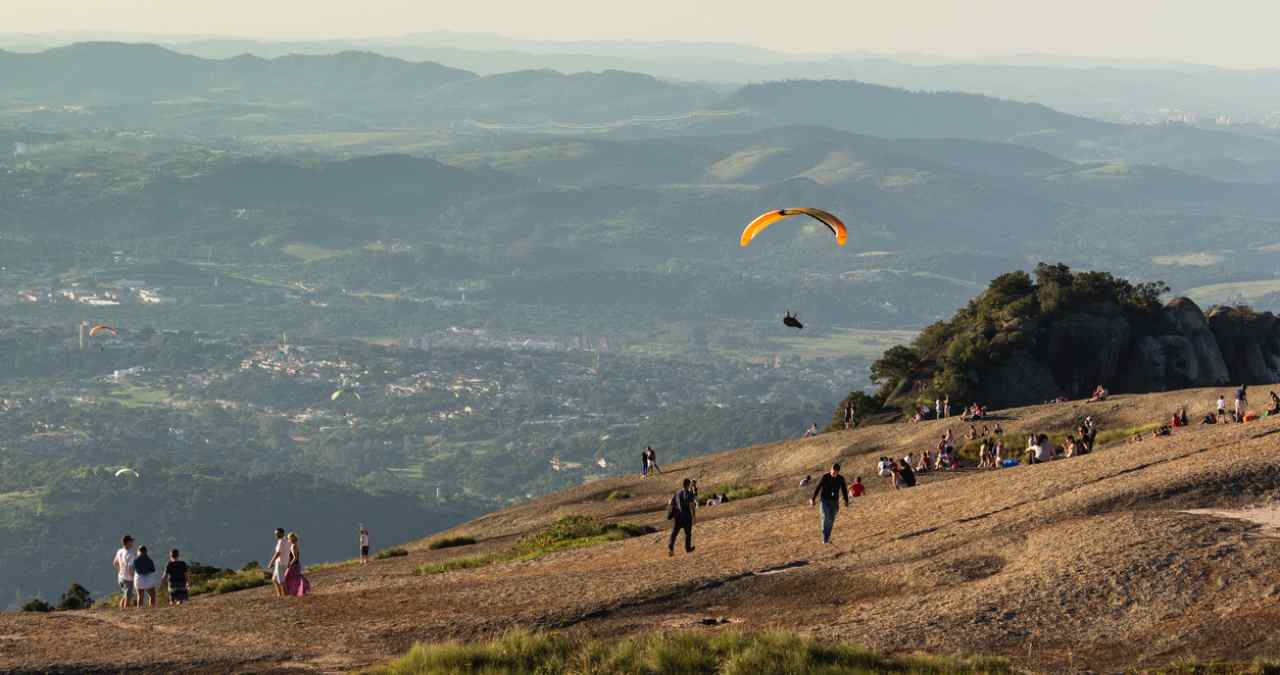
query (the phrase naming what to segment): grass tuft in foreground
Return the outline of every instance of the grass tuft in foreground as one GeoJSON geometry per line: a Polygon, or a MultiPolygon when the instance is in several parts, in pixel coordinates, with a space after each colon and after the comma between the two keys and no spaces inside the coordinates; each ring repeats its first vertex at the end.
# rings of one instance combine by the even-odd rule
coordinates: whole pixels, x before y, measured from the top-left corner
{"type": "Polygon", "coordinates": [[[466,672],[500,675],[528,673],[578,675],[645,675],[661,673],[675,675],[789,675],[794,674],[843,675],[890,673],[930,675],[1004,674],[1012,672],[1006,660],[982,657],[886,656],[847,643],[823,643],[786,633],[747,634],[735,632],[656,634],[604,640],[579,640],[556,634],[513,632],[493,641],[473,643],[448,643],[414,646],[407,655],[385,666],[368,671],[375,675],[438,675],[466,672]]]}
{"type": "Polygon", "coordinates": [[[508,549],[480,555],[463,557],[418,566],[416,572],[421,575],[436,574],[450,571],[476,568],[499,562],[529,560],[560,551],[587,547],[613,541],[617,541],[653,532],[652,528],[626,523],[605,523],[594,518],[579,516],[569,516],[560,519],[540,531],[524,537],[508,549]]]}

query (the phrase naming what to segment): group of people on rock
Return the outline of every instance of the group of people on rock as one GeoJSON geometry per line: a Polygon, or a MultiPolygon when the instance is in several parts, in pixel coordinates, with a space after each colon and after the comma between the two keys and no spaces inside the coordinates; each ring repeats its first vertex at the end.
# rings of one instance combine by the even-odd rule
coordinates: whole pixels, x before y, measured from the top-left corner
{"type": "Polygon", "coordinates": [[[902,489],[914,487],[917,482],[916,472],[924,472],[929,470],[927,453],[923,453],[920,463],[915,463],[913,453],[909,453],[899,461],[888,457],[880,457],[877,466],[877,473],[883,478],[890,480],[895,489],[902,489]]]}
{"type": "MultiPolygon", "coordinates": [[[[278,597],[301,597],[310,593],[310,583],[303,574],[303,568],[300,560],[299,539],[296,533],[291,532],[286,535],[284,528],[276,528],[274,532],[276,541],[272,556],[268,562],[267,566],[271,573],[271,580],[278,597]]],[[[367,532],[362,529],[362,542],[367,542],[367,532]]],[[[362,560],[367,560],[367,544],[365,544],[362,560]]]]}
{"type": "Polygon", "coordinates": [[[119,607],[141,606],[156,607],[159,586],[167,583],[169,603],[173,605],[182,605],[188,598],[188,567],[182,560],[178,549],[171,549],[169,559],[162,571],[151,557],[146,546],[134,547],[135,539],[127,534],[122,537],[121,547],[114,556],[113,565],[117,574],[117,584],[120,594],[119,607]]]}
{"type": "MultiPolygon", "coordinates": [[[[1270,406],[1263,409],[1261,414],[1248,410],[1247,391],[1247,385],[1241,385],[1235,392],[1234,406],[1228,407],[1226,397],[1221,393],[1217,399],[1214,410],[1205,414],[1200,421],[1201,425],[1210,424],[1242,423],[1253,421],[1263,417],[1280,415],[1280,396],[1274,391],[1269,391],[1270,406]]],[[[1170,427],[1187,426],[1189,422],[1184,406],[1172,416],[1170,427]]]]}
{"type": "Polygon", "coordinates": [[[661,469],[657,462],[656,456],[656,452],[651,446],[647,446],[642,453],[642,477],[647,478],[652,474],[661,473],[661,469]]]}
{"type": "MultiPolygon", "coordinates": [[[[113,557],[113,566],[117,574],[117,585],[120,594],[119,608],[133,607],[157,607],[158,589],[167,585],[169,605],[183,605],[189,598],[189,568],[176,548],[170,550],[168,560],[162,569],[152,558],[146,546],[134,547],[135,539],[126,533],[121,540],[121,547],[113,557]]],[[[300,558],[299,539],[296,533],[286,533],[282,527],[275,530],[275,546],[267,567],[278,597],[294,596],[301,597],[310,593],[310,584],[304,575],[300,558]]],[[[361,526],[359,534],[361,564],[367,564],[369,549],[369,531],[361,526]]]]}
{"type": "Polygon", "coordinates": [[[1058,459],[1065,459],[1087,454],[1093,451],[1097,433],[1097,428],[1092,416],[1088,416],[1076,429],[1074,433],[1067,435],[1060,446],[1055,445],[1047,434],[1041,433],[1028,435],[1025,453],[1025,459],[1028,464],[1042,463],[1058,459]]]}

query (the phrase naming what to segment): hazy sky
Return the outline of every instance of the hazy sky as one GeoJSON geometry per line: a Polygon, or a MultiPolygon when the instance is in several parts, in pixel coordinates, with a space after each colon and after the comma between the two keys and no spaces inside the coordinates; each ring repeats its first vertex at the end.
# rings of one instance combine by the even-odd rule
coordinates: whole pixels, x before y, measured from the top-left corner
{"type": "Polygon", "coordinates": [[[366,37],[441,30],[498,33],[514,37],[559,40],[621,39],[744,42],[796,53],[870,52],[935,54],[962,57],[1036,53],[1116,58],[1187,61],[1239,67],[1280,67],[1280,0],[829,0],[344,0],[0,0],[0,32],[103,31],[179,34],[220,34],[265,38],[366,37]]]}

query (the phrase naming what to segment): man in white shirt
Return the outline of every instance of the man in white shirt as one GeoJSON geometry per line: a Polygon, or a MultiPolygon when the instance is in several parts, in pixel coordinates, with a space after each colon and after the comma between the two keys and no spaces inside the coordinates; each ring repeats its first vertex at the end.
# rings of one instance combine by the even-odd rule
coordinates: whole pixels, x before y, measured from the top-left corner
{"type": "Polygon", "coordinates": [[[369,534],[366,528],[361,527],[359,531],[359,547],[361,564],[367,564],[368,560],[370,547],[369,540],[369,534]]]}
{"type": "Polygon", "coordinates": [[[285,598],[284,581],[284,575],[289,559],[289,544],[283,528],[275,528],[276,543],[273,555],[266,566],[272,571],[272,581],[278,597],[285,598]]]}
{"type": "Polygon", "coordinates": [[[117,572],[118,587],[121,593],[121,598],[119,604],[120,609],[130,606],[130,599],[134,597],[134,565],[137,555],[133,548],[134,539],[129,535],[125,535],[122,539],[122,547],[116,552],[113,564],[117,572]]]}

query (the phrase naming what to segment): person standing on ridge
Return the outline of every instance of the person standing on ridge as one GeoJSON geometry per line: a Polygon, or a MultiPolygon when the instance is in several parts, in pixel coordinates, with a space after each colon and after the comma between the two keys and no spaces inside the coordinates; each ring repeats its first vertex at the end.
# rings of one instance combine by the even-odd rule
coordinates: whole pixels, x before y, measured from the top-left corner
{"type": "Polygon", "coordinates": [[[656,460],[656,452],[651,446],[647,446],[642,456],[644,465],[644,472],[643,477],[647,477],[652,473],[661,473],[661,469],[656,460]]]}
{"type": "Polygon", "coordinates": [[[180,559],[180,553],[178,549],[172,549],[170,553],[170,561],[167,563],[163,577],[167,580],[169,601],[170,605],[183,605],[188,599],[189,592],[187,576],[188,568],[185,562],[180,559]]]}
{"type": "Polygon", "coordinates": [[[158,587],[161,581],[161,577],[154,562],[150,557],[146,545],[138,548],[138,556],[134,559],[135,585],[138,607],[157,607],[157,599],[158,587]]]}
{"type": "Polygon", "coordinates": [[[361,564],[367,564],[369,561],[369,550],[370,552],[369,535],[367,529],[362,526],[359,530],[359,547],[361,564]]]}
{"type": "Polygon", "coordinates": [[[113,564],[117,572],[118,585],[121,595],[119,608],[127,608],[135,593],[134,580],[135,574],[134,565],[137,555],[133,548],[134,539],[127,533],[122,539],[122,546],[115,555],[113,564]]]}
{"type": "Polygon", "coordinates": [[[820,499],[820,510],[822,521],[822,535],[824,544],[829,544],[831,534],[839,508],[839,502],[842,497],[846,507],[849,506],[849,491],[844,477],[840,475],[841,468],[839,463],[833,463],[829,473],[823,475],[809,501],[811,507],[820,499]]]}
{"type": "Polygon", "coordinates": [[[684,529],[685,537],[685,553],[692,553],[695,549],[692,543],[692,530],[694,517],[696,509],[696,496],[691,490],[692,481],[686,477],[683,481],[683,487],[673,495],[669,503],[668,512],[668,519],[673,521],[672,529],[669,540],[668,551],[669,557],[674,555],[675,542],[680,531],[684,529]]]}
{"type": "Polygon", "coordinates": [[[1236,421],[1242,421],[1247,405],[1247,398],[1246,385],[1242,384],[1237,390],[1235,396],[1234,406],[1236,421]]]}
{"type": "Polygon", "coordinates": [[[943,404],[944,408],[944,418],[949,418],[951,413],[949,394],[946,394],[944,398],[943,404]]]}
{"type": "Polygon", "coordinates": [[[289,544],[285,537],[285,529],[276,527],[275,532],[276,542],[274,552],[267,565],[272,572],[272,580],[277,596],[283,598],[285,595],[284,578],[289,558],[289,544]]]}

